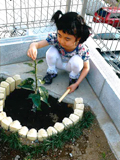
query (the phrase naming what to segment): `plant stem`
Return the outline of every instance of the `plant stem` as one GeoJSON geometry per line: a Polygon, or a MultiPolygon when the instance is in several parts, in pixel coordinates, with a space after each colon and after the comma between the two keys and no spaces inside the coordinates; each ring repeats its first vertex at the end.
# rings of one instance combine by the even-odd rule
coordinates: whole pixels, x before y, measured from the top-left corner
{"type": "Polygon", "coordinates": [[[37,94],[37,89],[38,85],[37,82],[37,64],[36,60],[34,61],[35,65],[35,94],[37,94]]]}

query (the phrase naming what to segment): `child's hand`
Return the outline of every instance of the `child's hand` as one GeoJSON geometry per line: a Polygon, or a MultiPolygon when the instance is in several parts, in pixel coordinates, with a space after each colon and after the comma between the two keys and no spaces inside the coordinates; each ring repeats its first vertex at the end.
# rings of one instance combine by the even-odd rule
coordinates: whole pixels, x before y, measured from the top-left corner
{"type": "Polygon", "coordinates": [[[27,55],[34,60],[37,58],[37,49],[35,45],[33,44],[31,45],[30,46],[30,47],[27,52],[27,55]]]}
{"type": "Polygon", "coordinates": [[[67,89],[71,89],[70,90],[69,94],[75,91],[78,86],[77,87],[76,83],[73,84],[67,87],[67,89]]]}

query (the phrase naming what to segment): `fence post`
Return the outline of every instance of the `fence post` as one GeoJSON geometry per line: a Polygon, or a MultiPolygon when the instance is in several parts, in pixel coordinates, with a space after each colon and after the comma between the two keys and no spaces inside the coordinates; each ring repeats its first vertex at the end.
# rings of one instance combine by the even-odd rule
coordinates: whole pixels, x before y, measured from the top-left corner
{"type": "Polygon", "coordinates": [[[88,0],[83,0],[83,5],[81,13],[81,15],[84,19],[85,15],[87,6],[88,0]]]}
{"type": "Polygon", "coordinates": [[[65,12],[69,12],[70,10],[70,8],[71,0],[67,0],[66,3],[66,8],[65,12]]]}

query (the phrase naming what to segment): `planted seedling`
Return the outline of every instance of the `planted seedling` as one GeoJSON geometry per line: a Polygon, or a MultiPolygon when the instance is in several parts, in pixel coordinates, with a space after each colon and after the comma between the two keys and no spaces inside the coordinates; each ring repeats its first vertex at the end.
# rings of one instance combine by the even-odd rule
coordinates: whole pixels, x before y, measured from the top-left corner
{"type": "Polygon", "coordinates": [[[32,78],[28,78],[21,82],[21,85],[20,83],[19,87],[29,90],[34,91],[34,93],[29,94],[28,98],[32,99],[33,104],[32,111],[36,112],[36,110],[41,110],[41,101],[45,102],[50,108],[49,102],[48,104],[48,99],[49,95],[48,92],[45,87],[41,86],[38,86],[38,82],[39,80],[40,84],[44,84],[44,80],[43,82],[39,77],[38,79],[37,72],[37,64],[39,64],[43,62],[43,60],[39,60],[38,63],[35,59],[34,63],[24,63],[26,64],[32,68],[34,69],[28,72],[25,73],[30,73],[34,74],[34,79],[32,78]]]}

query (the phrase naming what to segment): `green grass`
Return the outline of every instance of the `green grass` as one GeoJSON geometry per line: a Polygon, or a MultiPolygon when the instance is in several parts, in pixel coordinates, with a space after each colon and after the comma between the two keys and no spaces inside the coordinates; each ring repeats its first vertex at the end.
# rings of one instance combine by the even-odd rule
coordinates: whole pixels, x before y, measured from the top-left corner
{"type": "Polygon", "coordinates": [[[103,157],[101,158],[106,159],[106,155],[103,151],[102,156],[103,157]]]}

